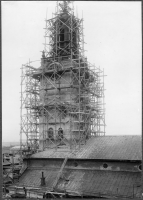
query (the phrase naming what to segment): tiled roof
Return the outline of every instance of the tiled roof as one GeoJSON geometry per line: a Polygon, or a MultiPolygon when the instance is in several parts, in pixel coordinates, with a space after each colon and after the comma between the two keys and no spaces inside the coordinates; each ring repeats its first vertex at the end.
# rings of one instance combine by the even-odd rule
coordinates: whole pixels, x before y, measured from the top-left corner
{"type": "MultiPolygon", "coordinates": [[[[83,170],[79,169],[75,170],[71,169],[64,169],[63,174],[64,175],[58,182],[56,189],[58,191],[65,191],[65,190],[70,193],[76,193],[86,195],[95,195],[100,193],[102,195],[118,195],[132,197],[134,192],[134,196],[140,196],[141,192],[141,186],[140,188],[141,180],[141,173],[139,172],[134,173],[132,172],[121,172],[123,171],[118,172],[99,170],[87,170],[83,169],[83,170]]],[[[50,188],[52,188],[53,183],[58,173],[58,171],[53,169],[42,169],[36,168],[35,169],[29,168],[31,169],[27,169],[21,177],[19,181],[18,186],[22,186],[26,185],[26,187],[30,186],[37,187],[41,188],[43,191],[43,189],[40,185],[41,175],[43,171],[46,183],[46,188],[44,187],[45,189],[50,191],[50,188]]]]}
{"type": "Polygon", "coordinates": [[[19,186],[40,187],[41,180],[42,174],[43,171],[44,173],[44,175],[46,184],[46,188],[51,188],[54,182],[56,177],[57,177],[59,170],[57,169],[47,169],[47,170],[40,168],[42,169],[37,168],[37,169],[28,168],[22,175],[19,180],[18,186],[19,184],[19,186]]]}
{"type": "MultiPolygon", "coordinates": [[[[138,182],[138,186],[142,185],[141,184],[141,174],[139,173],[123,172],[103,171],[99,171],[75,170],[66,170],[64,176],[65,174],[66,179],[69,179],[69,181],[66,185],[66,190],[70,192],[71,191],[72,191],[83,194],[82,193],[89,195],[96,194],[111,194],[116,196],[118,192],[118,195],[128,196],[132,196],[133,194],[133,186],[134,188],[134,193],[135,193],[137,197],[141,191],[141,187],[136,187],[138,182]]],[[[57,186],[57,188],[62,190],[65,186],[64,187],[65,182],[64,180],[60,180],[57,186]]]]}
{"type": "Polygon", "coordinates": [[[53,149],[49,149],[45,151],[34,154],[30,157],[37,158],[63,158],[67,156],[70,158],[97,159],[103,159],[132,160],[141,160],[142,156],[141,145],[141,136],[107,136],[103,137],[95,137],[88,140],[86,145],[82,147],[82,149],[77,152],[73,153],[72,153],[66,149],[59,149],[55,150],[53,149]]]}

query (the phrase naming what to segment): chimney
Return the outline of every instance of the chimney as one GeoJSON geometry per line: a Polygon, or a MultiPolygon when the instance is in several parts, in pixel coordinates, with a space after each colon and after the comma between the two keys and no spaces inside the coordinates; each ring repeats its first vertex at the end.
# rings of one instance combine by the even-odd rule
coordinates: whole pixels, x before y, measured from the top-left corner
{"type": "Polygon", "coordinates": [[[41,182],[41,186],[45,186],[45,181],[44,172],[42,172],[41,182]]]}

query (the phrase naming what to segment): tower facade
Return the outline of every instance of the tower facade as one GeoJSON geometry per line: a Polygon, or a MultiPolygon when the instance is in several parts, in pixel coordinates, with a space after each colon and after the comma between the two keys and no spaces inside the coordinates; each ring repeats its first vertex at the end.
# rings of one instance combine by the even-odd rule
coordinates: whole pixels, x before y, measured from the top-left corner
{"type": "Polygon", "coordinates": [[[39,148],[43,150],[47,148],[57,148],[63,146],[69,147],[71,149],[75,149],[85,144],[89,137],[100,135],[105,135],[105,124],[104,101],[104,72],[98,68],[90,64],[84,54],[83,20],[78,18],[74,15],[74,11],[69,1],[65,1],[63,2],[57,2],[55,17],[49,20],[46,19],[45,36],[45,47],[42,53],[41,64],[40,68],[34,68],[31,63],[27,64],[22,67],[22,74],[23,80],[22,84],[29,88],[21,91],[22,98],[21,119],[26,116],[26,120],[22,120],[21,127],[21,134],[23,133],[24,127],[30,127],[24,129],[27,137],[27,143],[34,147],[39,148]],[[28,109],[24,116],[22,113],[24,108],[28,109]]]}

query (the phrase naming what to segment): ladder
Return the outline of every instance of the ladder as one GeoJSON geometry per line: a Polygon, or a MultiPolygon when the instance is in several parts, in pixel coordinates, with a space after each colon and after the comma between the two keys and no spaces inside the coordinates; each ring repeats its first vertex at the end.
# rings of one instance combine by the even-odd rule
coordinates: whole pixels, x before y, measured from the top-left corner
{"type": "Polygon", "coordinates": [[[67,162],[68,158],[67,156],[64,160],[64,161],[60,169],[60,171],[59,171],[57,176],[52,187],[52,190],[55,188],[62,174],[64,168],[67,162]]]}

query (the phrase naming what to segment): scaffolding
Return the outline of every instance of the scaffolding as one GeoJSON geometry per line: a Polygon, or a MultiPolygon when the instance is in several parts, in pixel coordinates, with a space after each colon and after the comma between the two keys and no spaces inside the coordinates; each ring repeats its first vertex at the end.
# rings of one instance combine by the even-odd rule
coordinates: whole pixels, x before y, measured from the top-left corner
{"type": "Polygon", "coordinates": [[[20,145],[21,149],[20,150],[22,151],[23,146],[30,147],[33,149],[37,149],[38,148],[39,136],[39,117],[38,113],[39,107],[39,82],[37,79],[33,79],[31,75],[31,74],[35,72],[36,68],[35,70],[30,64],[30,62],[21,66],[21,110],[20,115],[21,115],[20,134],[20,145]],[[23,135],[26,136],[26,145],[25,143],[25,139],[23,139],[23,135]]]}
{"type": "Polygon", "coordinates": [[[21,147],[23,143],[22,136],[24,133],[26,136],[27,145],[34,149],[58,148],[60,145],[63,146],[70,147],[70,149],[79,149],[90,137],[101,136],[105,136],[105,124],[104,81],[104,71],[94,65],[90,64],[84,54],[83,18],[80,19],[74,15],[73,3],[67,1],[61,2],[57,2],[56,7],[56,11],[53,18],[45,21],[46,24],[45,29],[45,38],[44,51],[42,52],[41,65],[39,68],[35,68],[32,62],[22,65],[21,72],[21,131],[20,133],[21,147]]]}

